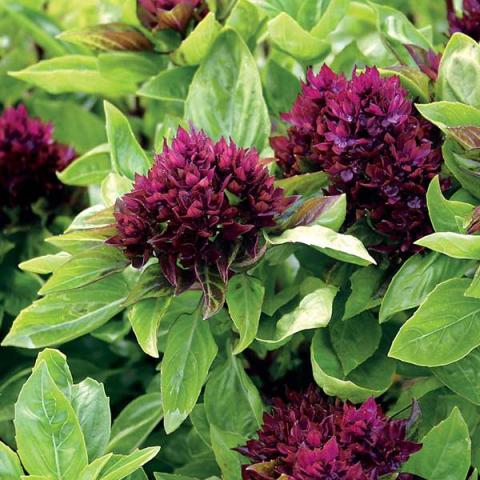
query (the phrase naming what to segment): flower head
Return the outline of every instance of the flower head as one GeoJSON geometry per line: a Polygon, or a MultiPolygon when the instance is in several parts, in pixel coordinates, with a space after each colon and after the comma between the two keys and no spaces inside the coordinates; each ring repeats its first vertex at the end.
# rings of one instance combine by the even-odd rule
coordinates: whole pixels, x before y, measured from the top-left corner
{"type": "Polygon", "coordinates": [[[330,180],[329,194],[346,193],[349,207],[347,226],[352,225],[356,220],[366,217],[375,230],[384,236],[386,249],[399,248],[401,255],[415,251],[414,241],[431,232],[426,205],[426,192],[430,181],[441,169],[441,156],[436,131],[432,125],[417,114],[412,103],[397,77],[382,78],[377,68],[367,68],[364,73],[358,74],[354,71],[353,78],[349,80],[324,66],[317,76],[310,70],[307,74],[307,80],[290,113],[283,115],[283,119],[291,125],[287,136],[272,138],[272,144],[279,164],[287,177],[306,171],[322,170],[329,174],[330,180]]]}
{"type": "Polygon", "coordinates": [[[165,145],[162,153],[156,156],[154,165],[146,176],[137,175],[133,190],[117,201],[115,214],[118,234],[108,242],[122,248],[135,267],[141,267],[152,256],[158,258],[166,277],[173,286],[185,288],[195,281],[202,282],[202,272],[206,266],[217,271],[225,281],[232,265],[255,260],[261,254],[260,233],[263,228],[276,226],[275,217],[283,212],[293,200],[285,198],[281,189],[275,188],[274,179],[260,163],[256,149],[240,149],[233,143],[222,139],[215,143],[201,131],[192,130],[190,133],[180,128],[171,146],[165,145]]]}
{"type": "Polygon", "coordinates": [[[53,128],[51,124],[44,123],[38,119],[29,117],[25,107],[21,105],[17,108],[7,108],[0,117],[0,203],[1,207],[0,224],[5,222],[5,209],[20,209],[20,217],[28,217],[31,212],[31,205],[41,199],[47,200],[50,206],[54,206],[64,199],[66,189],[56,176],[56,172],[64,169],[76,157],[73,149],[55,142],[52,136],[53,128]]]}
{"type": "Polygon", "coordinates": [[[182,33],[186,30],[191,20],[195,18],[199,20],[209,12],[204,0],[137,0],[137,9],[139,18],[145,27],[151,30],[159,30],[172,29],[182,33]]]}
{"type": "Polygon", "coordinates": [[[333,479],[358,480],[376,480],[382,476],[398,472],[403,463],[407,461],[410,455],[420,450],[422,445],[406,440],[407,420],[392,420],[386,417],[373,398],[358,407],[338,401],[333,401],[324,397],[316,387],[312,387],[303,394],[289,392],[287,404],[279,399],[274,399],[272,412],[264,414],[264,425],[258,433],[258,439],[248,441],[246,445],[237,450],[251,460],[252,464],[243,466],[243,480],[277,480],[283,478],[290,480],[329,480],[333,479]]]}
{"type": "Polygon", "coordinates": [[[463,0],[463,16],[461,17],[457,16],[454,6],[453,0],[447,0],[448,19],[450,28],[450,34],[460,32],[470,36],[476,41],[480,41],[480,0],[463,0]]]}

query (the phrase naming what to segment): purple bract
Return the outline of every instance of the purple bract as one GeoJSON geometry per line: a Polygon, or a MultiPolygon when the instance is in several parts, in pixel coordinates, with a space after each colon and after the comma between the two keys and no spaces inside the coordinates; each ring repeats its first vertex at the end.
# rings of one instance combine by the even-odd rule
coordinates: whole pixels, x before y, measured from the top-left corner
{"type": "Polygon", "coordinates": [[[291,125],[286,136],[273,138],[271,142],[279,164],[286,177],[306,172],[323,170],[329,174],[330,180],[329,194],[346,193],[348,201],[347,227],[365,217],[377,232],[384,236],[385,242],[377,249],[390,251],[395,250],[404,256],[418,250],[412,242],[432,232],[426,205],[426,193],[430,180],[440,172],[441,162],[440,140],[438,131],[415,111],[413,104],[397,77],[382,78],[377,68],[367,68],[363,74],[354,72],[351,81],[324,66],[316,76],[311,69],[307,73],[307,79],[291,111],[281,117],[291,125]]]}
{"type": "MultiPolygon", "coordinates": [[[[55,172],[65,169],[75,157],[75,153],[73,149],[58,143],[54,140],[52,135],[53,129],[52,125],[30,117],[25,107],[21,105],[16,108],[7,108],[0,117],[0,204],[2,209],[14,209],[18,211],[21,220],[26,220],[31,214],[31,205],[41,199],[45,199],[51,208],[65,200],[66,188],[58,179],[55,172]]],[[[4,214],[0,214],[0,225],[7,221],[4,214]]]]}
{"type": "Polygon", "coordinates": [[[310,387],[304,394],[289,392],[287,404],[279,399],[274,399],[272,412],[264,414],[264,425],[258,433],[258,439],[251,440],[237,450],[250,459],[252,464],[243,466],[243,480],[376,480],[384,475],[396,473],[412,454],[421,449],[422,445],[406,440],[407,420],[392,420],[386,417],[373,398],[368,400],[359,407],[326,398],[316,387],[310,387]]]}
{"type": "Polygon", "coordinates": [[[261,254],[261,229],[276,226],[275,216],[281,215],[294,199],[284,197],[282,190],[274,187],[274,179],[260,162],[256,149],[240,149],[233,143],[222,139],[216,143],[200,131],[193,130],[189,132],[180,128],[171,146],[165,145],[162,153],[157,155],[153,166],[146,176],[137,175],[133,190],[117,201],[115,214],[118,234],[108,242],[122,248],[135,267],[142,267],[152,256],[159,259],[164,273],[169,282],[178,289],[186,288],[196,281],[202,282],[202,273],[206,267],[219,273],[225,282],[233,263],[253,261],[261,254]]]}
{"type": "Polygon", "coordinates": [[[160,30],[171,29],[183,33],[187,28],[192,19],[201,20],[208,12],[208,8],[203,0],[137,0],[137,8],[138,16],[143,25],[150,30],[160,30]]]}
{"type": "Polygon", "coordinates": [[[476,41],[480,41],[480,0],[463,0],[463,16],[459,17],[456,15],[453,3],[453,0],[447,0],[448,19],[450,28],[450,35],[459,32],[470,36],[476,41]]]}

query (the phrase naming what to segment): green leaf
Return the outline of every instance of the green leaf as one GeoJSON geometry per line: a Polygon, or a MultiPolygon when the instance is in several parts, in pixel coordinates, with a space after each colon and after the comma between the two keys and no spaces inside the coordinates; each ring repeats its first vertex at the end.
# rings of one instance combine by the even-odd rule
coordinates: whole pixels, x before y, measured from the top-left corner
{"type": "Polygon", "coordinates": [[[475,349],[462,359],[456,362],[444,366],[433,368],[432,370],[435,376],[445,385],[453,391],[476,405],[480,405],[480,349],[475,349]]]}
{"type": "Polygon", "coordinates": [[[305,0],[251,0],[251,2],[260,8],[264,11],[271,17],[273,17],[283,12],[285,12],[291,16],[295,18],[299,12],[304,1],[305,0]]]}
{"type": "Polygon", "coordinates": [[[70,254],[75,255],[79,254],[89,248],[104,245],[106,240],[115,234],[115,228],[103,228],[101,229],[92,229],[70,232],[52,237],[46,238],[45,241],[70,254]]]}
{"type": "Polygon", "coordinates": [[[124,85],[129,89],[129,93],[134,94],[138,89],[138,84],[145,81],[151,77],[156,75],[162,70],[167,67],[168,63],[166,56],[148,52],[111,52],[107,53],[101,53],[98,57],[98,69],[101,75],[110,80],[124,85]]]}
{"type": "Polygon", "coordinates": [[[126,306],[131,305],[144,299],[171,296],[173,293],[173,289],[166,279],[159,264],[158,263],[154,263],[147,266],[141,273],[137,281],[133,286],[125,303],[126,306]]]}
{"type": "Polygon", "coordinates": [[[241,470],[241,466],[243,462],[243,457],[238,453],[233,450],[244,442],[244,437],[236,432],[226,432],[219,429],[213,424],[210,428],[212,441],[212,448],[217,462],[222,472],[222,478],[230,480],[242,480],[241,470]]]}
{"type": "Polygon", "coordinates": [[[112,227],[115,222],[114,213],[114,209],[100,204],[89,207],[79,213],[74,219],[66,231],[68,232],[78,230],[96,230],[108,227],[112,227]]]}
{"type": "Polygon", "coordinates": [[[373,308],[377,306],[381,303],[380,294],[379,290],[385,274],[382,269],[371,266],[358,269],[350,276],[351,293],[347,299],[345,304],[345,308],[343,316],[344,321],[373,308]]]}
{"type": "Polygon", "coordinates": [[[176,65],[199,65],[207,56],[211,47],[216,40],[222,27],[220,23],[214,18],[216,17],[211,11],[196,27],[181,44],[179,48],[172,54],[172,59],[176,65]]]}
{"type": "Polygon", "coordinates": [[[344,374],[347,375],[357,367],[363,363],[375,353],[380,343],[381,335],[381,329],[376,318],[369,312],[365,312],[348,320],[337,320],[330,324],[330,335],[332,345],[342,365],[344,374]]]}
{"type": "Polygon", "coordinates": [[[226,21],[226,25],[236,30],[242,37],[247,44],[250,44],[250,41],[255,41],[255,36],[258,32],[264,18],[264,14],[251,2],[247,0],[238,0],[235,4],[231,13],[226,21]]]}
{"type": "Polygon", "coordinates": [[[0,4],[0,12],[5,13],[19,28],[29,32],[35,40],[37,44],[41,46],[50,56],[59,56],[64,55],[67,51],[64,45],[53,38],[61,32],[60,27],[48,16],[38,10],[31,9],[19,2],[7,1],[3,0],[0,4]]]}
{"type": "Polygon", "coordinates": [[[164,317],[170,305],[172,298],[163,296],[155,299],[148,299],[142,300],[131,307],[128,311],[128,317],[135,335],[140,346],[145,353],[155,358],[159,356],[157,343],[158,339],[158,332],[162,318],[164,317]]]}
{"type": "Polygon", "coordinates": [[[401,83],[414,98],[417,98],[426,103],[430,102],[430,80],[428,76],[423,73],[417,68],[402,65],[396,66],[378,69],[382,77],[387,77],[396,76],[400,79],[401,83]]]}
{"type": "Polygon", "coordinates": [[[466,289],[465,295],[469,297],[480,298],[480,268],[477,268],[473,280],[467,290],[466,289]]]}
{"type": "Polygon", "coordinates": [[[234,350],[234,354],[240,353],[250,345],[255,338],[258,329],[262,306],[265,290],[261,281],[254,277],[244,274],[237,274],[229,281],[226,297],[229,313],[239,333],[240,338],[234,350]]]}
{"type": "Polygon", "coordinates": [[[73,386],[72,399],[72,405],[78,417],[85,441],[89,460],[92,461],[100,456],[104,453],[110,437],[110,432],[111,418],[109,400],[105,393],[104,386],[91,378],[87,378],[79,384],[73,386]]]}
{"type": "Polygon", "coordinates": [[[439,176],[436,176],[430,183],[427,193],[427,202],[430,218],[436,232],[451,232],[464,233],[464,230],[459,228],[457,218],[461,218],[465,221],[471,217],[474,207],[467,203],[445,199],[441,190],[439,176]]]}
{"type": "Polygon", "coordinates": [[[480,236],[471,235],[449,232],[441,232],[431,234],[415,242],[416,244],[451,257],[459,259],[467,259],[480,260],[480,236]]]}
{"type": "Polygon", "coordinates": [[[137,89],[133,86],[108,79],[101,75],[97,66],[97,60],[95,57],[82,55],[67,55],[42,61],[17,72],[11,72],[10,75],[24,81],[43,89],[50,93],[55,94],[75,92],[104,95],[108,97],[115,97],[127,94],[137,89]]]}
{"type": "Polygon", "coordinates": [[[275,183],[276,186],[283,189],[286,196],[295,195],[302,195],[307,196],[311,194],[317,194],[323,188],[327,186],[329,182],[328,175],[324,172],[305,173],[307,174],[291,176],[293,177],[277,180],[275,183]]]}
{"type": "Polygon", "coordinates": [[[322,280],[310,277],[305,280],[301,287],[301,293],[304,295],[297,306],[292,311],[281,316],[276,325],[275,331],[272,338],[267,336],[261,330],[258,336],[258,340],[265,343],[270,343],[277,344],[297,333],[305,330],[321,328],[327,326],[331,318],[332,314],[333,302],[338,290],[335,286],[325,284],[322,280]]]}
{"type": "Polygon", "coordinates": [[[82,154],[92,149],[105,142],[106,138],[103,128],[103,121],[96,115],[76,103],[65,101],[58,101],[34,99],[32,103],[32,113],[45,121],[51,122],[54,127],[54,135],[55,139],[65,144],[73,146],[78,153],[82,154]]]}
{"type": "Polygon", "coordinates": [[[443,54],[439,69],[438,78],[436,84],[436,96],[439,100],[452,101],[456,101],[476,107],[480,107],[480,48],[477,42],[470,37],[461,33],[455,33],[450,39],[443,54]]]}
{"type": "Polygon", "coordinates": [[[439,284],[445,281],[453,278],[460,277],[472,266],[471,262],[458,260],[433,252],[425,255],[415,255],[409,258],[401,267],[395,275],[390,283],[382,302],[379,317],[381,323],[386,321],[397,313],[416,307],[422,303],[430,292],[439,284]]]}
{"type": "Polygon", "coordinates": [[[480,196],[479,190],[480,188],[480,174],[478,162],[467,157],[457,143],[450,139],[447,139],[442,148],[443,157],[447,168],[455,177],[466,191],[476,199],[475,203],[477,203],[480,196]]]}
{"type": "Polygon", "coordinates": [[[101,196],[103,203],[107,206],[113,206],[118,198],[131,191],[133,186],[132,180],[122,175],[115,172],[111,172],[106,176],[101,185],[101,196]]]}
{"type": "Polygon", "coordinates": [[[277,222],[279,231],[281,231],[301,226],[320,225],[338,231],[344,222],[346,215],[346,195],[340,195],[316,197],[307,198],[306,200],[300,199],[294,204],[291,207],[284,216],[285,222],[281,217],[277,222]]]}
{"type": "Polygon", "coordinates": [[[107,144],[102,144],[78,158],[62,171],[57,173],[58,178],[65,184],[75,186],[88,186],[94,184],[100,184],[111,171],[110,146],[107,144]]]}
{"type": "Polygon", "coordinates": [[[185,105],[186,119],[215,139],[220,137],[231,138],[240,146],[245,147],[255,146],[260,152],[266,144],[270,131],[270,122],[266,105],[263,96],[260,78],[255,61],[241,37],[233,29],[225,29],[217,38],[208,55],[194,76],[185,105]]]}
{"type": "Polygon", "coordinates": [[[448,135],[452,133],[451,129],[457,127],[480,127],[480,110],[471,106],[455,102],[442,101],[426,104],[416,104],[416,107],[425,118],[439,127],[444,133],[448,135]]]}
{"type": "Polygon", "coordinates": [[[418,475],[424,478],[448,480],[464,480],[470,467],[471,443],[468,428],[458,408],[455,407],[448,418],[433,428],[422,440],[423,447],[419,452],[415,453],[403,467],[403,471],[418,475]]]}
{"type": "Polygon", "coordinates": [[[35,363],[34,370],[38,368],[41,364],[46,364],[49,374],[53,381],[69,401],[72,397],[72,393],[73,379],[69,367],[67,363],[66,356],[59,351],[54,349],[45,349],[38,355],[35,363]]]}
{"type": "Polygon", "coordinates": [[[405,45],[413,45],[428,51],[434,50],[433,46],[427,37],[411,23],[405,14],[388,6],[378,4],[369,1],[368,4],[375,10],[377,17],[377,28],[388,47],[395,55],[402,64],[407,65],[416,66],[408,51],[406,50],[405,45]]]}
{"type": "MultiPolygon", "coordinates": [[[[331,0],[319,21],[311,30],[311,34],[316,37],[321,39],[326,38],[329,34],[335,30],[346,15],[350,0],[331,0]]],[[[308,2],[304,3],[308,5],[308,2]]]]}
{"type": "MultiPolygon", "coordinates": [[[[265,98],[270,110],[274,115],[279,116],[281,113],[289,111],[296,98],[300,91],[300,81],[296,76],[273,59],[269,58],[261,71],[261,76],[265,98]]],[[[288,179],[296,178],[296,176],[288,179]]]]}
{"type": "Polygon", "coordinates": [[[307,63],[312,62],[318,62],[327,56],[330,51],[330,44],[305,30],[290,16],[286,13],[282,13],[268,23],[268,33],[274,45],[282,51],[299,61],[307,63]]]}
{"type": "Polygon", "coordinates": [[[80,475],[79,480],[98,480],[101,472],[107,463],[108,463],[112,456],[112,454],[108,454],[95,460],[87,466],[82,471],[80,475]]]}
{"type": "Polygon", "coordinates": [[[26,348],[38,348],[50,345],[62,343],[77,338],[98,328],[122,310],[122,304],[128,293],[127,286],[121,275],[115,275],[85,287],[57,294],[53,294],[36,301],[29,307],[22,311],[15,321],[9,333],[2,342],[2,346],[16,346],[26,348]]]}
{"type": "Polygon", "coordinates": [[[105,23],[98,25],[64,31],[56,38],[78,45],[87,47],[91,49],[105,51],[143,51],[153,49],[153,45],[141,31],[127,24],[118,22],[114,23],[105,23]]]}
{"type": "Polygon", "coordinates": [[[120,480],[133,473],[156,456],[160,450],[160,447],[150,447],[141,450],[137,450],[129,455],[113,455],[102,472],[99,480],[120,480]]]}
{"type": "Polygon", "coordinates": [[[15,452],[13,451],[6,445],[0,441],[0,477],[3,480],[19,480],[23,472],[19,459],[15,452]]]}
{"type": "Polygon", "coordinates": [[[87,453],[83,436],[78,419],[70,403],[53,381],[48,371],[46,363],[41,363],[34,371],[21,390],[15,409],[15,424],[18,452],[23,464],[28,472],[34,475],[42,475],[56,479],[77,478],[87,463],[87,453]]]}
{"type": "Polygon", "coordinates": [[[311,346],[311,360],[315,382],[320,386],[327,395],[336,396],[342,399],[347,399],[354,403],[362,402],[371,397],[379,396],[387,390],[392,383],[396,364],[379,352],[354,370],[348,376],[344,375],[341,363],[334,351],[327,330],[321,329],[316,331],[311,346]]]}
{"type": "Polygon", "coordinates": [[[262,425],[263,405],[258,390],[244,370],[241,360],[237,356],[229,354],[226,362],[220,365],[214,370],[209,378],[205,389],[204,398],[205,409],[209,424],[213,425],[222,430],[251,436],[262,425]]]}
{"type": "Polygon", "coordinates": [[[133,181],[135,174],[143,174],[147,173],[151,165],[150,161],[136,139],[131,127],[127,119],[121,111],[106,101],[104,104],[106,119],[106,125],[107,135],[111,151],[111,157],[113,169],[117,172],[124,175],[133,181]]]}
{"type": "Polygon", "coordinates": [[[300,243],[311,246],[322,253],[338,260],[359,265],[375,264],[375,260],[371,257],[359,239],[353,236],[336,233],[335,231],[320,225],[312,225],[314,226],[298,227],[285,231],[282,235],[275,237],[269,237],[268,242],[273,245],[280,245],[290,243],[300,243]]]}
{"type": "Polygon", "coordinates": [[[129,454],[138,447],[142,445],[149,435],[162,419],[163,415],[162,401],[160,393],[150,393],[138,397],[127,405],[120,413],[113,423],[110,442],[108,443],[107,450],[115,453],[124,454],[129,454]]]}
{"type": "Polygon", "coordinates": [[[184,102],[187,97],[188,91],[197,68],[188,66],[169,69],[162,72],[143,85],[137,93],[137,95],[163,101],[167,101],[184,102]]]}
{"type": "Polygon", "coordinates": [[[389,356],[413,364],[432,367],[446,365],[460,360],[480,344],[480,300],[465,296],[465,291],[470,283],[468,279],[452,279],[438,285],[427,297],[412,317],[403,325],[393,342],[389,356]]]}
{"type": "Polygon", "coordinates": [[[182,315],[171,328],[168,336],[166,348],[161,366],[161,385],[164,413],[164,426],[167,433],[171,433],[177,429],[189,415],[196,403],[208,373],[210,366],[214,359],[218,350],[213,337],[208,323],[202,320],[201,313],[198,308],[192,315],[182,315]]]}
{"type": "Polygon", "coordinates": [[[129,262],[121,250],[104,244],[87,250],[71,258],[57,269],[40,290],[39,294],[43,295],[57,293],[79,288],[84,287],[125,269],[129,262]]]}

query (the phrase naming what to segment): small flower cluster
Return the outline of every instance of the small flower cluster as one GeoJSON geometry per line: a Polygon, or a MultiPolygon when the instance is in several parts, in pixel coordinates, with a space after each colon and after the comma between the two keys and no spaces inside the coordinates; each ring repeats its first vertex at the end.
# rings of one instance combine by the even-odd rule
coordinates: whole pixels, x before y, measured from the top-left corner
{"type": "Polygon", "coordinates": [[[463,0],[463,16],[460,17],[456,15],[453,0],[447,0],[448,19],[450,28],[450,35],[459,32],[468,35],[477,41],[480,41],[480,0],[463,0]]]}
{"type": "Polygon", "coordinates": [[[223,139],[215,143],[201,131],[192,130],[190,133],[180,128],[171,146],[165,144],[163,152],[156,156],[154,164],[147,176],[137,176],[132,191],[117,201],[115,214],[118,234],[108,242],[121,248],[135,267],[141,267],[153,256],[158,258],[167,279],[176,288],[187,288],[195,281],[201,282],[204,266],[216,267],[223,280],[227,279],[231,266],[240,260],[253,262],[259,257],[261,250],[259,233],[263,228],[276,226],[275,217],[283,213],[293,199],[284,197],[282,190],[274,187],[274,179],[261,164],[256,150],[239,148],[223,139]]]}
{"type": "Polygon", "coordinates": [[[378,248],[388,250],[398,249],[402,256],[417,251],[412,242],[432,232],[426,205],[426,193],[430,180],[440,171],[441,163],[440,139],[437,130],[415,112],[413,104],[397,77],[382,78],[377,68],[367,68],[363,74],[354,72],[351,81],[324,66],[316,76],[310,69],[307,74],[307,79],[290,113],[284,114],[282,118],[291,125],[286,136],[273,138],[271,142],[280,166],[286,176],[312,171],[321,170],[329,174],[330,181],[329,194],[347,193],[349,209],[347,227],[365,216],[375,230],[385,237],[385,245],[378,248]]]}
{"type": "Polygon", "coordinates": [[[195,19],[199,21],[209,12],[204,0],[137,0],[137,6],[138,16],[144,26],[151,30],[163,30],[170,29],[175,30],[181,33],[185,32],[191,20],[195,19]]]}
{"type": "Polygon", "coordinates": [[[17,108],[7,108],[0,117],[0,210],[0,224],[7,222],[6,209],[19,209],[20,220],[26,220],[31,214],[31,205],[41,199],[48,201],[49,206],[53,207],[65,200],[66,189],[58,179],[55,172],[65,169],[75,157],[75,153],[73,149],[54,141],[52,134],[53,126],[38,119],[29,117],[25,107],[21,105],[17,108]]]}
{"type": "MultiPolygon", "coordinates": [[[[422,445],[406,440],[407,420],[392,420],[386,417],[373,398],[358,407],[338,401],[333,401],[324,397],[316,387],[310,387],[305,394],[289,392],[287,404],[278,398],[274,400],[272,413],[264,414],[264,425],[258,433],[258,439],[248,441],[244,447],[240,447],[238,451],[250,459],[252,464],[243,466],[243,480],[330,480],[334,479],[357,480],[376,480],[385,475],[396,473],[412,454],[421,449],[422,445]]],[[[411,477],[405,475],[398,478],[406,479],[411,477]]]]}

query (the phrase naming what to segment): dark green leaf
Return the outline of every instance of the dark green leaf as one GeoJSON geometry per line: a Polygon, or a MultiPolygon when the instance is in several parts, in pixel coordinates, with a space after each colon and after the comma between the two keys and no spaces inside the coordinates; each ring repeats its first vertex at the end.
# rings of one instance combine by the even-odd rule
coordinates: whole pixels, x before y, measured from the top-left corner
{"type": "Polygon", "coordinates": [[[226,362],[213,371],[207,382],[204,395],[205,409],[209,423],[224,431],[234,432],[238,434],[251,435],[262,425],[263,404],[258,390],[245,372],[239,357],[230,354],[226,362]]]}
{"type": "Polygon", "coordinates": [[[347,375],[358,366],[364,362],[374,354],[379,346],[381,335],[381,329],[375,316],[369,312],[366,312],[348,320],[337,320],[329,325],[331,341],[333,347],[342,365],[344,374],[347,375]]]}
{"type": "Polygon", "coordinates": [[[120,413],[113,423],[110,442],[108,443],[107,450],[115,453],[128,454],[141,446],[163,417],[162,399],[160,393],[150,393],[138,397],[127,405],[120,413]]]}

